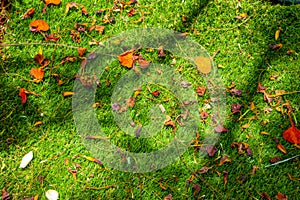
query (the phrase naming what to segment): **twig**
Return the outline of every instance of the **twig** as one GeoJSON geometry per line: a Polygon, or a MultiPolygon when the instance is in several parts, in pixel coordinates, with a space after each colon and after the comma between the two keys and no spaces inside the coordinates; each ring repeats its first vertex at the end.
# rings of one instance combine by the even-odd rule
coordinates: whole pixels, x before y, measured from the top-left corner
{"type": "Polygon", "coordinates": [[[290,158],[288,158],[284,160],[280,161],[270,165],[265,166],[265,168],[280,164],[288,161],[298,157],[300,156],[300,154],[295,156],[294,156],[290,158]]]}

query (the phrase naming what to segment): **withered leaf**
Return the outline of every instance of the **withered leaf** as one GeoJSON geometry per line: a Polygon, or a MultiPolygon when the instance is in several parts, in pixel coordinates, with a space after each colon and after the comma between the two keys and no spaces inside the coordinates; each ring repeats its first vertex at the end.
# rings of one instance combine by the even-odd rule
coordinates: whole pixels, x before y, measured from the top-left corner
{"type": "Polygon", "coordinates": [[[218,133],[223,133],[228,132],[228,129],[224,126],[220,124],[221,125],[219,125],[216,127],[215,127],[214,131],[218,133]]]}
{"type": "Polygon", "coordinates": [[[6,191],[4,188],[2,191],[2,200],[10,200],[11,199],[11,195],[7,192],[6,191]]]}
{"type": "Polygon", "coordinates": [[[103,34],[105,27],[106,26],[95,25],[93,26],[92,26],[87,30],[90,32],[95,29],[95,30],[99,32],[99,34],[103,34]]]}
{"type": "Polygon", "coordinates": [[[148,69],[148,68],[150,64],[150,62],[142,58],[139,58],[138,61],[139,65],[140,63],[140,68],[143,69],[148,69]]]}
{"type": "Polygon", "coordinates": [[[35,121],[34,127],[38,126],[44,123],[41,121],[37,121],[36,123],[35,121]]]}
{"type": "Polygon", "coordinates": [[[223,171],[223,177],[224,175],[223,181],[225,186],[227,184],[228,174],[228,172],[227,171],[223,171]]]}
{"type": "Polygon", "coordinates": [[[62,94],[64,97],[68,97],[73,95],[74,93],[75,92],[65,91],[67,92],[62,92],[62,94]]]}
{"type": "Polygon", "coordinates": [[[208,74],[211,70],[211,62],[209,58],[203,56],[199,56],[197,57],[196,57],[194,62],[195,62],[196,65],[198,70],[202,73],[204,74],[208,74]]]}
{"type": "Polygon", "coordinates": [[[49,29],[49,25],[43,20],[34,20],[30,22],[30,30],[33,32],[48,31],[49,29]]]}
{"type": "Polygon", "coordinates": [[[273,50],[279,50],[284,46],[280,43],[278,44],[269,44],[270,49],[273,50]]]}
{"type": "Polygon", "coordinates": [[[280,27],[277,31],[276,29],[275,36],[275,40],[278,40],[280,33],[282,29],[280,27]]]}
{"type": "Polygon", "coordinates": [[[275,198],[278,200],[288,200],[288,199],[287,195],[285,195],[280,192],[279,191],[275,198]]]}
{"type": "Polygon", "coordinates": [[[265,192],[264,192],[260,195],[263,199],[264,198],[268,200],[272,200],[272,198],[265,192]]]}
{"type": "Polygon", "coordinates": [[[58,5],[61,3],[61,0],[45,0],[46,5],[51,5],[49,4],[58,5]]]}
{"type": "Polygon", "coordinates": [[[195,183],[192,187],[192,189],[194,189],[193,195],[195,196],[199,193],[201,188],[200,185],[196,184],[195,183]]]}
{"type": "Polygon", "coordinates": [[[287,153],[286,149],[285,148],[282,144],[278,143],[277,142],[276,146],[279,150],[285,154],[287,153]]]}
{"type": "Polygon", "coordinates": [[[135,98],[131,97],[130,98],[126,100],[127,106],[132,107],[130,108],[134,107],[135,103],[135,98]]]}
{"type": "Polygon", "coordinates": [[[85,6],[81,5],[81,11],[83,15],[87,16],[88,14],[88,12],[85,6]]]}
{"type": "Polygon", "coordinates": [[[130,69],[131,68],[133,67],[133,56],[134,50],[130,50],[128,51],[127,51],[119,55],[118,54],[118,59],[121,65],[130,69]]]}
{"type": "Polygon", "coordinates": [[[20,88],[19,95],[21,98],[21,103],[24,104],[26,103],[27,97],[26,90],[24,88],[20,88]]]}
{"type": "Polygon", "coordinates": [[[206,119],[208,117],[208,113],[206,112],[201,112],[200,115],[201,119],[206,119]]]}
{"type": "Polygon", "coordinates": [[[213,167],[208,167],[204,166],[199,170],[197,171],[201,174],[207,173],[209,170],[210,169],[213,167]]]}
{"type": "Polygon", "coordinates": [[[164,200],[172,200],[172,194],[168,194],[165,198],[164,196],[164,200]]]}
{"type": "Polygon", "coordinates": [[[163,46],[160,46],[158,49],[158,57],[165,57],[166,56],[164,52],[163,46]]]}
{"type": "Polygon", "coordinates": [[[72,175],[75,180],[76,180],[77,176],[77,170],[73,170],[69,168],[68,169],[68,170],[72,175]]]}
{"type": "Polygon", "coordinates": [[[78,47],[77,50],[80,57],[82,57],[84,53],[85,53],[87,49],[85,48],[78,47]]]}
{"type": "Polygon", "coordinates": [[[131,8],[127,13],[128,16],[130,17],[134,15],[135,13],[135,9],[133,8],[131,8]]]}
{"type": "Polygon", "coordinates": [[[198,86],[196,89],[196,91],[199,96],[203,96],[204,95],[206,91],[206,87],[204,86],[198,86]]]}
{"type": "Polygon", "coordinates": [[[150,93],[155,97],[158,97],[160,95],[160,91],[156,90],[153,92],[150,93]]]}
{"type": "Polygon", "coordinates": [[[272,164],[280,161],[282,159],[278,156],[276,156],[272,158],[268,161],[272,164]]]}
{"type": "Polygon", "coordinates": [[[31,17],[31,15],[32,17],[35,11],[34,8],[31,8],[27,10],[22,17],[22,19],[26,19],[31,17]]]}
{"type": "Polygon", "coordinates": [[[222,158],[221,158],[219,163],[218,166],[222,166],[223,164],[227,162],[231,162],[232,161],[229,156],[225,155],[224,154],[222,158]]]}
{"type": "Polygon", "coordinates": [[[283,132],[283,135],[282,135],[284,139],[293,144],[300,144],[300,130],[296,128],[294,124],[292,124],[292,126],[283,132]]]}
{"type": "Polygon", "coordinates": [[[55,34],[49,34],[51,35],[45,34],[45,37],[46,41],[58,41],[59,39],[59,37],[56,37],[55,34]]]}
{"type": "Polygon", "coordinates": [[[242,106],[242,105],[238,103],[236,104],[232,104],[231,106],[231,110],[233,114],[238,113],[240,110],[242,106]]]}
{"type": "Polygon", "coordinates": [[[42,67],[38,68],[33,68],[30,70],[30,74],[33,78],[37,80],[37,82],[41,81],[44,77],[44,71],[42,67]]]}

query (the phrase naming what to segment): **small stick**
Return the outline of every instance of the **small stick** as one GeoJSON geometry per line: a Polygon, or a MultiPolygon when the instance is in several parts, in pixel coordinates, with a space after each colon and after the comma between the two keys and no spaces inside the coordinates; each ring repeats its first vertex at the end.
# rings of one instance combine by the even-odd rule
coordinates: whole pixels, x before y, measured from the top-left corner
{"type": "Polygon", "coordinates": [[[265,166],[265,168],[280,164],[288,161],[298,157],[300,156],[300,154],[295,156],[294,156],[290,158],[288,158],[284,160],[280,161],[270,165],[265,166]]]}

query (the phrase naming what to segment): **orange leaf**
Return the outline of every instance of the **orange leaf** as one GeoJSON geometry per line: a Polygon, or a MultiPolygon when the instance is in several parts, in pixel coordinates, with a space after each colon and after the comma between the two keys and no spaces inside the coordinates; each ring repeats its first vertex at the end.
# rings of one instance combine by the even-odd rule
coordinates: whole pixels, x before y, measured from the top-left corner
{"type": "Polygon", "coordinates": [[[286,149],[285,148],[282,144],[278,143],[276,146],[279,150],[285,154],[287,153],[286,149]]]}
{"type": "Polygon", "coordinates": [[[128,50],[130,51],[127,51],[119,55],[118,54],[118,59],[121,65],[128,68],[132,68],[133,64],[133,55],[134,51],[132,50],[128,50]]]}
{"type": "Polygon", "coordinates": [[[41,121],[37,121],[34,125],[35,127],[40,125],[44,123],[41,121]]]}
{"type": "Polygon", "coordinates": [[[199,56],[197,57],[196,57],[194,62],[195,62],[196,65],[198,70],[202,73],[204,74],[208,74],[211,70],[211,63],[210,59],[203,56],[199,56]]]}
{"type": "Polygon", "coordinates": [[[41,81],[44,77],[44,71],[42,67],[38,68],[32,68],[30,71],[30,75],[35,79],[39,81],[41,81]]]}
{"type": "Polygon", "coordinates": [[[35,12],[34,8],[31,8],[27,10],[23,16],[22,19],[25,19],[31,17],[34,13],[35,12]]]}
{"type": "Polygon", "coordinates": [[[25,104],[27,99],[26,90],[24,88],[20,88],[19,95],[20,96],[22,100],[21,101],[22,104],[25,104]]]}
{"type": "Polygon", "coordinates": [[[45,0],[46,5],[48,6],[49,4],[58,5],[61,3],[61,0],[45,0]]]}
{"type": "Polygon", "coordinates": [[[33,20],[32,22],[31,20],[30,27],[33,29],[39,31],[45,31],[49,30],[49,25],[43,20],[33,20]]]}
{"type": "Polygon", "coordinates": [[[280,32],[282,29],[280,27],[275,33],[275,40],[278,40],[280,32]]]}
{"type": "Polygon", "coordinates": [[[85,48],[78,47],[78,50],[77,48],[79,56],[82,57],[84,53],[85,53],[87,49],[85,48]]]}
{"type": "Polygon", "coordinates": [[[64,92],[61,94],[65,97],[71,96],[75,93],[73,92],[64,92]]]}
{"type": "Polygon", "coordinates": [[[283,135],[282,135],[284,139],[293,144],[300,144],[300,130],[296,128],[294,124],[292,124],[292,126],[283,132],[283,135]]]}

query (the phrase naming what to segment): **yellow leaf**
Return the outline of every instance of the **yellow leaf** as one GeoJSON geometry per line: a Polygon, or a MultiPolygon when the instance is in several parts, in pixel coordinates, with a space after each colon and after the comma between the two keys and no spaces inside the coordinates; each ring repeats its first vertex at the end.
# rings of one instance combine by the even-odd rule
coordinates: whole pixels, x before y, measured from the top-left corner
{"type": "Polygon", "coordinates": [[[73,92],[64,92],[61,94],[65,97],[71,96],[75,93],[73,92]]]}
{"type": "Polygon", "coordinates": [[[275,35],[275,40],[278,40],[280,33],[280,31],[283,29],[279,28],[280,29],[276,30],[275,35]]]}
{"type": "Polygon", "coordinates": [[[34,126],[38,126],[44,123],[41,121],[37,121],[34,125],[34,126]]]}
{"type": "Polygon", "coordinates": [[[287,153],[286,149],[285,148],[282,144],[278,143],[276,146],[279,150],[285,154],[287,153]]]}
{"type": "Polygon", "coordinates": [[[210,58],[208,58],[203,56],[199,56],[195,58],[195,61],[194,61],[197,67],[197,68],[200,72],[204,74],[208,74],[211,70],[211,63],[210,58]]]}
{"type": "Polygon", "coordinates": [[[43,53],[43,51],[41,47],[40,48],[38,52],[38,54],[42,55],[43,53]]]}
{"type": "Polygon", "coordinates": [[[263,131],[259,133],[262,135],[270,135],[270,133],[263,131]]]}

